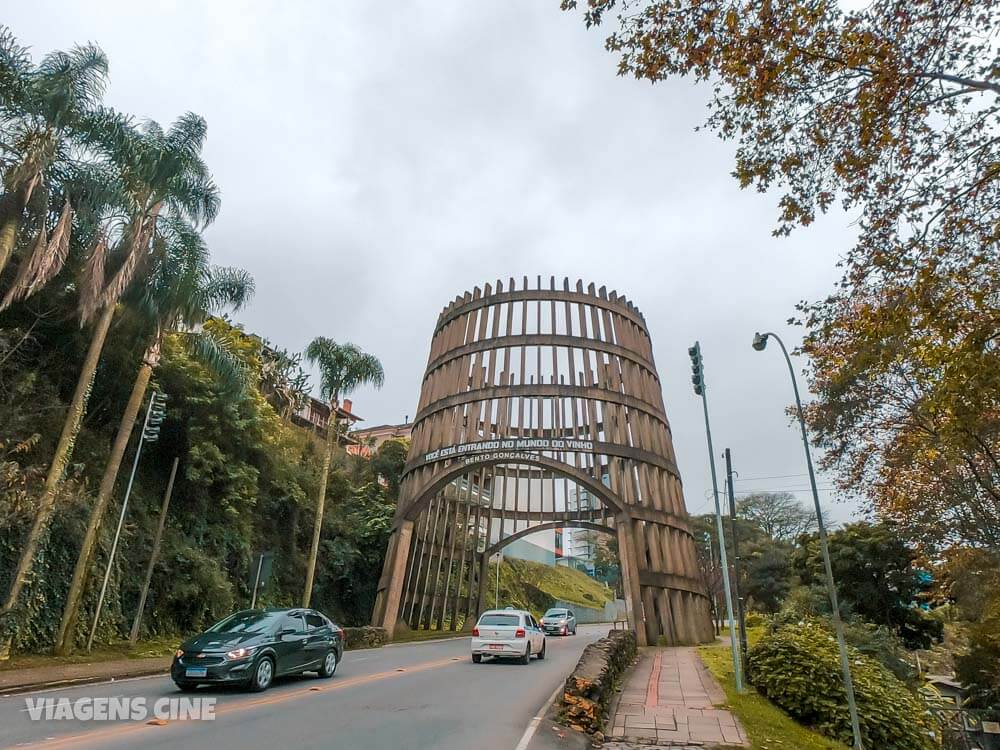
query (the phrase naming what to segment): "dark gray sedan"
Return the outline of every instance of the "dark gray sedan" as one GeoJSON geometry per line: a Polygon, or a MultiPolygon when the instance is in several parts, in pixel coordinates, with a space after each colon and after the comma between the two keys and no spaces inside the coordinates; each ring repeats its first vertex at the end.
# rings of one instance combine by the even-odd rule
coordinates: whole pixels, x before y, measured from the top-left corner
{"type": "Polygon", "coordinates": [[[309,609],[242,610],[217,623],[204,632],[184,642],[176,652],[171,669],[171,677],[182,691],[192,690],[202,684],[239,684],[256,691],[266,690],[276,677],[312,671],[325,678],[332,677],[343,654],[343,630],[319,612],[309,609]]]}

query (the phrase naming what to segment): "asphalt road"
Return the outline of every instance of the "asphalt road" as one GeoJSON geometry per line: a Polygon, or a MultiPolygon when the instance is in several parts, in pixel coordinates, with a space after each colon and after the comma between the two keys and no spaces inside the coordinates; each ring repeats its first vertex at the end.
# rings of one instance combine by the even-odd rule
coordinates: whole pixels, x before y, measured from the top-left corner
{"type": "Polygon", "coordinates": [[[182,697],[167,676],[142,678],[0,698],[0,747],[63,748],[170,748],[208,748],[212,750],[274,748],[280,750],[422,748],[465,750],[514,750],[534,716],[574,667],[584,646],[608,632],[606,626],[580,626],[578,636],[548,639],[546,660],[523,665],[507,662],[471,663],[468,638],[348,652],[333,679],[323,680],[308,676],[279,681],[265,693],[199,689],[194,695],[216,697],[215,720],[173,720],[161,725],[130,721],[31,720],[25,699],[142,696],[150,707],[161,697],[182,697]]]}

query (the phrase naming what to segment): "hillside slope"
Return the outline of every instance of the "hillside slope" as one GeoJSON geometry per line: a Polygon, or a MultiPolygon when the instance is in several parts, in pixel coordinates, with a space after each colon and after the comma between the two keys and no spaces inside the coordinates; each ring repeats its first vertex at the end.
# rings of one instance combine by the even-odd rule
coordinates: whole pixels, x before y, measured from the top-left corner
{"type": "MultiPolygon", "coordinates": [[[[560,600],[580,606],[599,609],[613,599],[613,591],[580,571],[562,566],[551,567],[540,563],[513,559],[504,559],[501,565],[499,607],[511,606],[526,609],[539,616],[556,601],[560,600]]],[[[489,587],[486,601],[488,606],[493,606],[496,601],[496,565],[492,564],[490,568],[489,587]]]]}

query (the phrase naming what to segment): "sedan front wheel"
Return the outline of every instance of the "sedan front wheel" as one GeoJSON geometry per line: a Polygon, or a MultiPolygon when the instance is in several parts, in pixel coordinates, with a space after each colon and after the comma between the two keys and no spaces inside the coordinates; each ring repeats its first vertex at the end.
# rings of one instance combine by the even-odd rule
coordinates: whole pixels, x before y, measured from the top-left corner
{"type": "Polygon", "coordinates": [[[267,689],[272,683],[274,674],[274,665],[270,657],[264,656],[258,663],[250,683],[251,690],[255,692],[261,692],[267,689]]]}

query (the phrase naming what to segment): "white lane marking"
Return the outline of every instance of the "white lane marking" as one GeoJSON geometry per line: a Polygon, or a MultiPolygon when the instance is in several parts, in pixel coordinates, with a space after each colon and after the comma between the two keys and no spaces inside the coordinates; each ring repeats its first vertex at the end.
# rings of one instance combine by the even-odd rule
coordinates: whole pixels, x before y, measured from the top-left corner
{"type": "Polygon", "coordinates": [[[559,691],[564,687],[561,683],[550,695],[533,718],[516,746],[513,750],[526,750],[540,723],[544,717],[550,705],[555,699],[559,691]]]}

